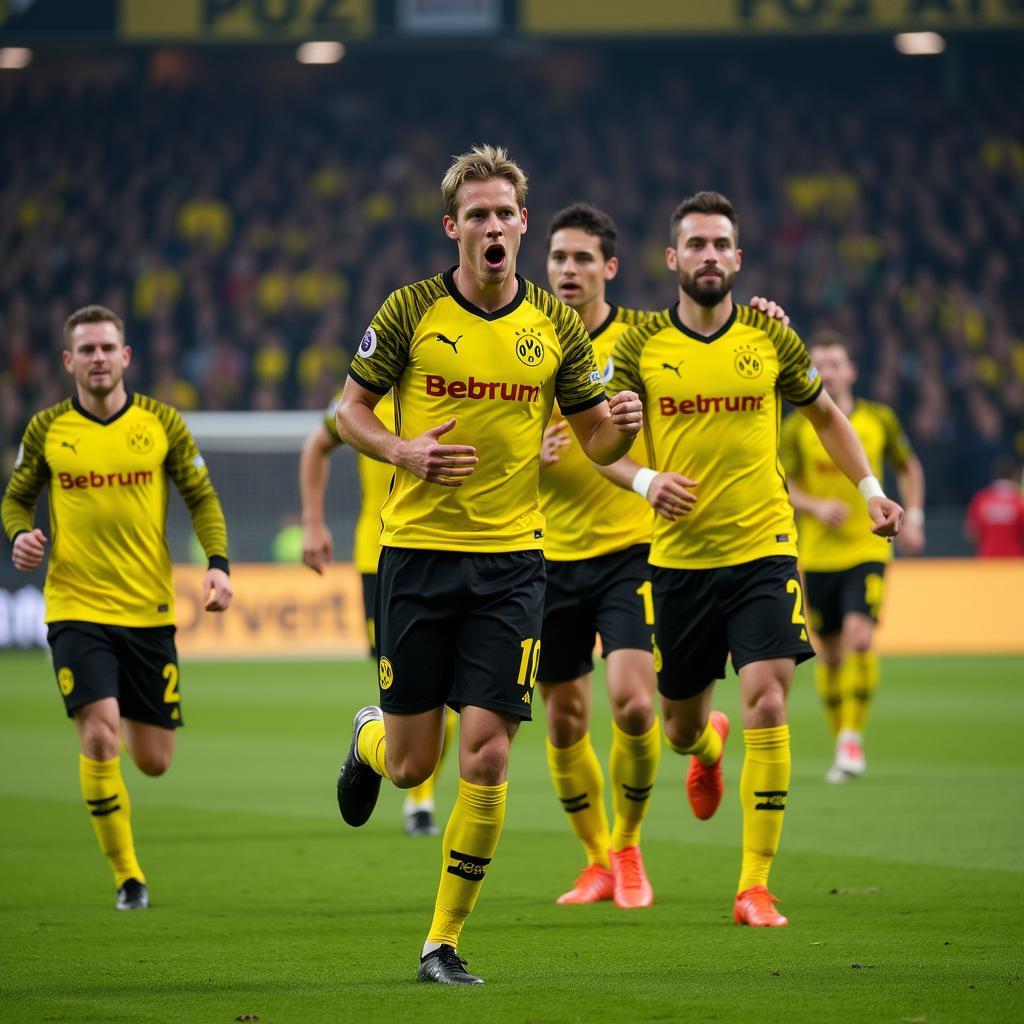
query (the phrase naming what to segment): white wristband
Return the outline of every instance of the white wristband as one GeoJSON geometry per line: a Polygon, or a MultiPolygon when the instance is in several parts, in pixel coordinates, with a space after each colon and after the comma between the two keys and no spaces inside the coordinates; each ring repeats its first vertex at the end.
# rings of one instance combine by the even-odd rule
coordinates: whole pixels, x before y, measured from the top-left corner
{"type": "Polygon", "coordinates": [[[874,476],[867,476],[860,481],[858,485],[858,490],[866,502],[874,498],[885,498],[886,496],[878,479],[874,476]]]}
{"type": "Polygon", "coordinates": [[[925,515],[923,509],[919,507],[913,507],[906,509],[904,518],[907,524],[918,526],[923,526],[925,519],[925,515]]]}
{"type": "Polygon", "coordinates": [[[636,473],[632,481],[632,490],[646,500],[653,479],[658,475],[656,471],[646,467],[641,467],[636,473]]]}

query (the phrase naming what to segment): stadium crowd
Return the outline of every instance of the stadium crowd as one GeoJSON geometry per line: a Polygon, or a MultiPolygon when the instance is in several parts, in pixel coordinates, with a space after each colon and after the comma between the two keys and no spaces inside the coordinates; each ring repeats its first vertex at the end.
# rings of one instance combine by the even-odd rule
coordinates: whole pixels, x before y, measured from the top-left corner
{"type": "Polygon", "coordinates": [[[530,174],[533,229],[525,241],[521,269],[543,282],[544,223],[561,205],[583,198],[611,211],[620,225],[622,270],[610,297],[634,307],[661,308],[672,302],[663,263],[670,211],[682,195],[707,186],[726,192],[740,212],[741,242],[753,254],[741,273],[739,295],[768,294],[786,307],[804,338],[825,325],[846,333],[861,370],[860,392],[896,407],[926,468],[929,504],[961,505],[988,480],[994,458],[1024,449],[1024,299],[1010,280],[1024,240],[1024,114],[1000,67],[963,63],[959,82],[900,66],[866,79],[858,59],[820,60],[807,68],[817,87],[795,94],[775,72],[785,57],[770,46],[736,52],[644,50],[574,49],[553,60],[534,54],[463,57],[454,66],[445,51],[409,56],[357,55],[335,70],[300,68],[280,56],[137,54],[117,74],[7,77],[0,88],[0,152],[6,172],[0,182],[0,442],[5,478],[27,418],[68,391],[58,363],[62,322],[70,311],[95,300],[124,313],[135,358],[130,384],[184,410],[322,408],[345,375],[352,349],[380,300],[391,288],[448,266],[452,254],[439,226],[438,176],[454,153],[479,140],[504,143],[530,174]],[[470,117],[450,115],[446,95],[478,81],[482,100],[470,117]]]}

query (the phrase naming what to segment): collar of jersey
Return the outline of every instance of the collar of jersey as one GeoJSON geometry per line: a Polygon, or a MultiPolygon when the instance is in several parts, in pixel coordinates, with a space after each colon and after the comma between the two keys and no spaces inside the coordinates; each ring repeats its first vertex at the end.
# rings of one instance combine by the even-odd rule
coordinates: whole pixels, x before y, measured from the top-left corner
{"type": "Polygon", "coordinates": [[[733,325],[737,316],[737,307],[734,302],[731,313],[725,324],[711,335],[705,336],[691,330],[683,324],[678,315],[677,304],[673,304],[669,309],[669,314],[672,324],[681,332],[687,336],[699,342],[709,344],[725,334],[733,325]]]}
{"type": "Polygon", "coordinates": [[[79,400],[77,393],[72,396],[72,403],[73,407],[80,415],[89,420],[100,425],[106,426],[114,422],[126,413],[133,403],[133,394],[128,390],[126,401],[122,408],[107,419],[102,419],[92,414],[84,409],[79,400]]]}
{"type": "Polygon", "coordinates": [[[602,333],[615,321],[618,311],[618,306],[611,304],[609,313],[607,317],[590,335],[591,339],[596,339],[602,333]]]}
{"type": "Polygon", "coordinates": [[[486,311],[468,301],[459,291],[454,281],[454,273],[459,268],[457,264],[444,273],[443,277],[444,283],[450,295],[460,307],[475,316],[487,321],[495,321],[509,314],[519,307],[525,298],[526,292],[526,284],[524,279],[516,272],[517,291],[514,297],[508,304],[491,312],[486,311]]]}

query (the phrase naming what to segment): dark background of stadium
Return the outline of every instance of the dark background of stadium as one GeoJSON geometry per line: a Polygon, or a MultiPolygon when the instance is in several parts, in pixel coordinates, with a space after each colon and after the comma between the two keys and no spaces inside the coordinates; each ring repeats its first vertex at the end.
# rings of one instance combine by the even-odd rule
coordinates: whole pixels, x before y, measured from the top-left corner
{"type": "MultiPolygon", "coordinates": [[[[129,385],[189,410],[322,409],[343,380],[352,346],[388,290],[451,265],[455,252],[440,230],[439,181],[452,155],[481,140],[504,144],[529,173],[531,227],[520,258],[520,271],[544,284],[545,223],[560,206],[584,198],[608,210],[619,223],[622,270],[610,296],[621,304],[658,308],[673,302],[673,283],[663,264],[669,211],[682,196],[701,188],[719,188],[738,206],[745,260],[737,295],[768,294],[783,303],[805,341],[820,327],[838,328],[850,338],[860,369],[859,393],[896,406],[927,472],[932,553],[962,553],[960,513],[999,455],[1024,452],[1024,297],[1012,280],[1020,274],[1024,212],[1024,65],[1020,32],[954,34],[942,56],[907,58],[895,52],[890,35],[564,42],[510,37],[412,44],[394,41],[387,3],[379,8],[376,37],[352,45],[337,66],[302,66],[294,60],[295,39],[281,45],[137,47],[90,43],[26,13],[13,37],[38,44],[31,66],[0,78],[0,463],[7,478],[28,416],[69,392],[59,361],[62,321],[74,307],[98,300],[124,313],[135,354],[129,385]]],[[[72,5],[96,18],[112,4],[72,5]]],[[[66,17],[60,3],[40,6],[66,17]]]]}

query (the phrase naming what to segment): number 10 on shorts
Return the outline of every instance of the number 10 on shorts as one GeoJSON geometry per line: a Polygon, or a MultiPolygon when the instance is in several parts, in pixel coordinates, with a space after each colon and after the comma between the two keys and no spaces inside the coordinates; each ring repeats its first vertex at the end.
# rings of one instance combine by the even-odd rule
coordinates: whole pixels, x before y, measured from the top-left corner
{"type": "Polygon", "coordinates": [[[531,691],[535,685],[538,673],[541,644],[539,639],[528,638],[521,641],[521,657],[517,681],[519,686],[528,686],[522,697],[522,703],[531,704],[531,691]]]}

